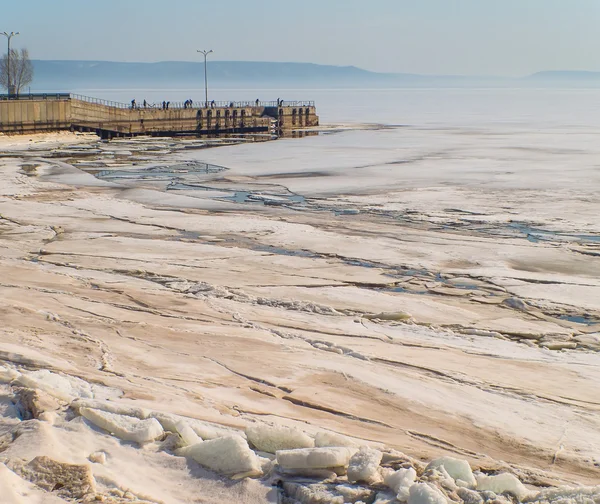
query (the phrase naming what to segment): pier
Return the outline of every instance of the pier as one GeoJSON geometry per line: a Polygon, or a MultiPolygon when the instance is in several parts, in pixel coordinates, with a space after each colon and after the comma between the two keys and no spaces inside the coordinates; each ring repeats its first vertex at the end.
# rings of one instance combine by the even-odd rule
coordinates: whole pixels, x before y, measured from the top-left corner
{"type": "Polygon", "coordinates": [[[166,136],[186,135],[211,136],[234,134],[263,134],[275,137],[301,136],[308,129],[318,126],[319,122],[314,102],[310,101],[228,102],[214,102],[170,103],[168,109],[150,105],[143,107],[67,93],[37,93],[17,96],[0,96],[0,133],[29,133],[64,130],[94,132],[104,139],[116,137],[143,135],[166,136]]]}

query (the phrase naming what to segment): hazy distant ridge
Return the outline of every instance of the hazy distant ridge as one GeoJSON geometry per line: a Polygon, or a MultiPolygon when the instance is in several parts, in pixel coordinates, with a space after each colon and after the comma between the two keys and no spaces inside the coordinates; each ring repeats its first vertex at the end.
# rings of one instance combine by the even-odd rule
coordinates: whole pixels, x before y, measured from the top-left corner
{"type": "Polygon", "coordinates": [[[600,72],[584,71],[544,71],[542,72],[538,72],[529,76],[529,79],[544,80],[600,80],[600,72]]]}
{"type": "MultiPolygon", "coordinates": [[[[430,86],[435,87],[508,86],[557,85],[566,82],[582,85],[600,80],[600,72],[572,71],[553,71],[539,72],[524,78],[513,78],[449,75],[421,75],[405,73],[378,73],[351,66],[336,66],[305,63],[256,62],[240,61],[209,61],[209,78],[212,83],[221,85],[268,86],[290,87],[325,86],[356,87],[361,86],[384,87],[397,87],[430,86]]],[[[34,90],[70,90],[80,88],[177,88],[196,87],[204,82],[203,62],[165,62],[149,63],[97,61],[53,60],[34,60],[35,76],[33,86],[34,90]]]]}
{"type": "MultiPolygon", "coordinates": [[[[71,83],[76,86],[119,82],[123,84],[148,85],[195,82],[203,80],[203,63],[182,62],[132,63],[95,61],[58,61],[36,60],[34,64],[37,80],[54,85],[71,83]]],[[[349,81],[354,82],[364,82],[395,79],[397,75],[375,73],[351,66],[340,67],[307,63],[241,62],[229,62],[213,61],[208,63],[210,80],[214,82],[273,82],[277,83],[326,81],[339,82],[349,81]]]]}
{"type": "MultiPolygon", "coordinates": [[[[86,87],[121,86],[152,87],[198,85],[204,78],[203,62],[179,62],[133,63],[99,61],[48,60],[34,60],[36,88],[67,89],[86,87]]],[[[212,83],[244,84],[299,85],[321,85],[358,86],[363,85],[390,86],[433,83],[442,80],[459,82],[469,78],[458,76],[428,76],[404,73],[377,73],[351,66],[338,66],[303,63],[209,61],[209,77],[212,83]]]]}

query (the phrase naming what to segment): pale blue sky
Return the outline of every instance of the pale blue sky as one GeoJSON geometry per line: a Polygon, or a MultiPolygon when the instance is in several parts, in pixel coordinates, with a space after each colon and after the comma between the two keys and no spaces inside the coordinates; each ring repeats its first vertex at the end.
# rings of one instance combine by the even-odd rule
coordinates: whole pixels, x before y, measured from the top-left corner
{"type": "Polygon", "coordinates": [[[357,66],[375,71],[450,74],[469,74],[518,76],[541,70],[564,69],[600,70],[600,0],[212,0],[4,0],[0,13],[0,31],[20,31],[21,35],[13,40],[17,47],[26,46],[34,59],[71,59],[133,61],[198,60],[196,49],[213,48],[217,60],[276,61],[294,61],[357,66]]]}

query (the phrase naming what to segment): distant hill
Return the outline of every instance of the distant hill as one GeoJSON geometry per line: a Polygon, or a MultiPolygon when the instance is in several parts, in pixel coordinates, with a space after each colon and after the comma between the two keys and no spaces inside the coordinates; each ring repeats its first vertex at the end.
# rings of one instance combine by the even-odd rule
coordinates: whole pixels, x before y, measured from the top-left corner
{"type": "MultiPolygon", "coordinates": [[[[523,78],[511,78],[443,75],[423,75],[404,73],[376,73],[352,66],[336,66],[305,63],[229,61],[208,61],[208,71],[210,82],[222,86],[309,88],[307,87],[371,87],[376,88],[395,87],[516,87],[562,86],[566,84],[579,87],[600,85],[600,72],[574,71],[551,71],[539,72],[523,78]]],[[[59,60],[33,60],[35,75],[31,90],[66,91],[77,89],[107,89],[111,88],[134,89],[184,89],[195,88],[203,84],[204,74],[203,62],[161,62],[153,63],[59,60]]]]}
{"type": "MultiPolygon", "coordinates": [[[[184,87],[197,84],[204,79],[203,63],[187,62],[130,63],[99,61],[62,61],[34,60],[34,66],[36,87],[46,87],[50,89],[65,89],[81,87],[128,86],[153,88],[166,86],[184,87]]],[[[328,82],[341,84],[345,82],[364,83],[394,79],[388,74],[379,74],[350,66],[342,67],[302,63],[239,62],[208,61],[208,74],[211,82],[218,83],[304,83],[328,82]]]]}
{"type": "Polygon", "coordinates": [[[533,74],[527,78],[531,80],[560,81],[591,81],[600,80],[600,72],[584,71],[544,71],[533,74]]]}
{"type": "MultiPolygon", "coordinates": [[[[309,86],[346,87],[369,86],[379,87],[394,86],[416,86],[439,85],[443,83],[459,86],[474,79],[460,76],[428,76],[412,74],[396,74],[372,72],[352,66],[337,66],[300,63],[215,61],[208,61],[208,74],[211,82],[217,84],[263,86],[290,86],[305,87],[309,86]]],[[[36,90],[68,90],[80,88],[181,88],[195,87],[204,81],[203,62],[176,62],[134,63],[98,61],[50,60],[33,60],[35,76],[32,88],[36,90]]]]}

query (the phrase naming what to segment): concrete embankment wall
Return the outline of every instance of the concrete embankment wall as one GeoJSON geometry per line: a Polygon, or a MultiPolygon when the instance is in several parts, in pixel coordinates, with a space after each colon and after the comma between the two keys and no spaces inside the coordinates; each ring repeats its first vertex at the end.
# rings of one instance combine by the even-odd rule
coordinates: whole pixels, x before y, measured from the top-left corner
{"type": "Polygon", "coordinates": [[[94,104],[74,99],[71,102],[72,126],[76,129],[103,130],[120,134],[153,134],[173,132],[182,132],[210,133],[261,130],[268,131],[271,120],[267,117],[255,116],[251,107],[231,108],[185,109],[181,108],[168,110],[145,108],[131,109],[111,107],[101,104],[94,104]]]}
{"type": "Polygon", "coordinates": [[[65,100],[20,100],[0,101],[0,132],[13,133],[27,133],[43,131],[69,129],[71,125],[71,101],[67,99],[65,100]]]}

